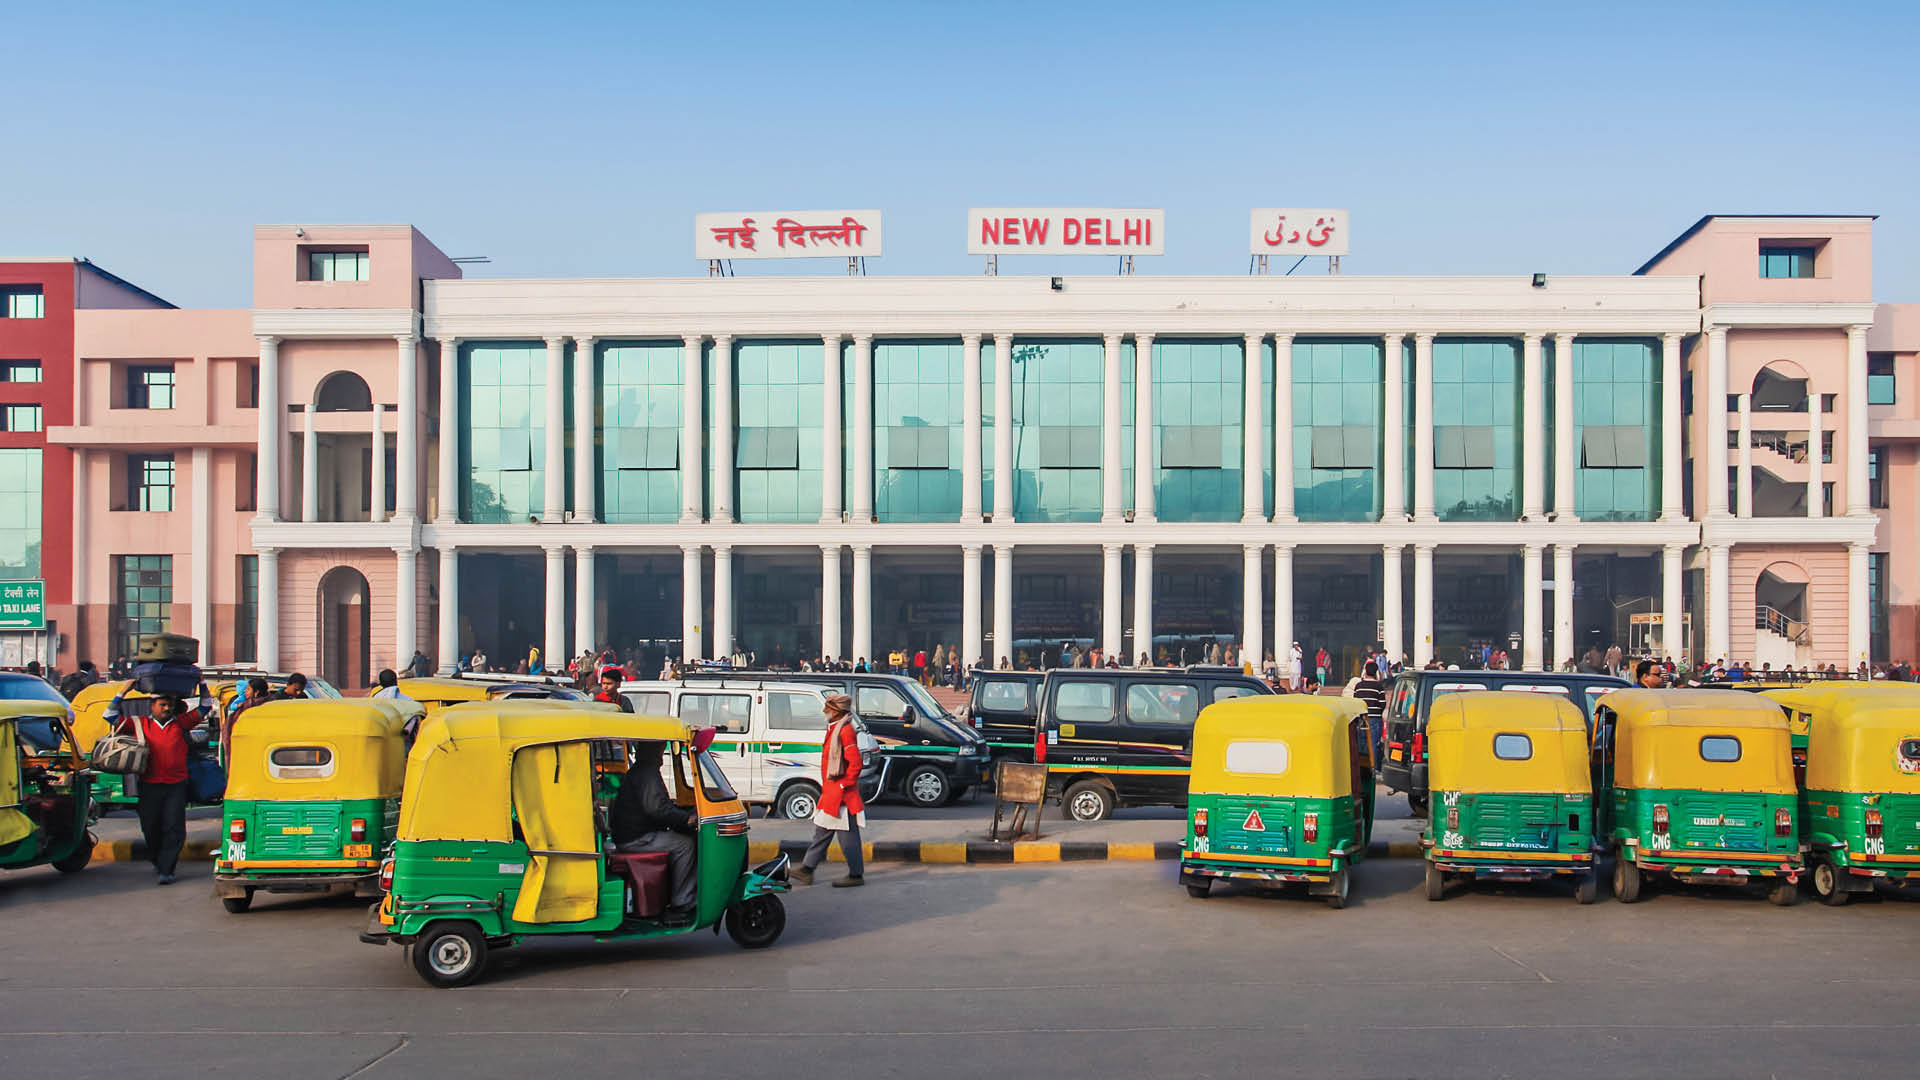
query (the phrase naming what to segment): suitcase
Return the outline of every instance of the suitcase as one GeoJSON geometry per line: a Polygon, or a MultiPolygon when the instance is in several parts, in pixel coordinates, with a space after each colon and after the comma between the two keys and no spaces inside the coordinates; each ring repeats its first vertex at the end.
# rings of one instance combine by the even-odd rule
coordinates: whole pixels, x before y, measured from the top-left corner
{"type": "Polygon", "coordinates": [[[191,636],[166,633],[142,635],[137,643],[136,661],[192,665],[198,661],[199,641],[191,636]]]}
{"type": "Polygon", "coordinates": [[[135,665],[133,672],[134,682],[137,688],[144,693],[157,696],[163,695],[189,698],[198,694],[201,681],[200,669],[192,664],[149,662],[135,665]]]}

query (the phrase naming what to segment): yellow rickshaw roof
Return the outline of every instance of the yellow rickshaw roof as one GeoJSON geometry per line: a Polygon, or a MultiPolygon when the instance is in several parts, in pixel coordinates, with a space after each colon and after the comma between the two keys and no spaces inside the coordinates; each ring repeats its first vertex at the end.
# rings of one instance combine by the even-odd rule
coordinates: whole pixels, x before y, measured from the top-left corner
{"type": "Polygon", "coordinates": [[[417,736],[414,753],[431,752],[437,744],[491,739],[516,748],[520,746],[596,739],[607,740],[685,741],[690,730],[677,718],[620,713],[616,710],[583,707],[597,703],[534,699],[466,702],[442,710],[417,736]]]}
{"type": "Polygon", "coordinates": [[[1562,696],[1498,691],[1474,691],[1446,695],[1431,704],[1426,730],[1431,789],[1435,791],[1457,791],[1475,793],[1590,793],[1587,722],[1581,709],[1562,696]],[[1503,734],[1525,736],[1526,757],[1503,757],[1495,753],[1496,739],[1503,734]]]}
{"type": "Polygon", "coordinates": [[[489,689],[502,684],[492,683],[483,683],[446,676],[400,678],[397,683],[402,694],[417,700],[486,700],[489,689]]]}
{"type": "Polygon", "coordinates": [[[93,683],[81,689],[71,700],[71,704],[76,710],[98,704],[103,706],[122,692],[139,693],[133,686],[131,680],[114,680],[93,683]]]}
{"type": "Polygon", "coordinates": [[[1351,794],[1351,750],[1347,742],[1350,723],[1367,712],[1364,703],[1354,698],[1290,695],[1250,695],[1209,705],[1200,712],[1195,724],[1189,788],[1194,793],[1309,797],[1337,797],[1351,794]],[[1263,760],[1257,771],[1237,771],[1229,767],[1237,744],[1284,744],[1284,754],[1251,756],[1263,760]]]}
{"type": "Polygon", "coordinates": [[[1586,738],[1586,723],[1583,712],[1567,698],[1559,694],[1525,693],[1487,690],[1451,693],[1435,700],[1429,708],[1427,730],[1430,734],[1436,730],[1492,730],[1511,731],[1574,730],[1586,738]]]}
{"type": "Polygon", "coordinates": [[[1790,729],[1785,713],[1774,699],[1738,690],[1696,689],[1653,690],[1633,688],[1613,691],[1603,696],[1597,704],[1613,711],[1619,719],[1615,739],[1615,782],[1618,787],[1648,790],[1664,789],[1789,794],[1797,790],[1790,754],[1790,729]],[[1731,761],[1706,761],[1703,749],[1706,738],[1725,735],[1741,741],[1739,757],[1731,761]]]}
{"type": "Polygon", "coordinates": [[[1611,691],[1600,698],[1597,704],[1610,709],[1619,717],[1619,727],[1630,729],[1661,727],[1719,728],[1743,727],[1787,729],[1787,720],[1775,698],[1736,690],[1708,689],[1666,689],[1625,688],[1611,691]]]}
{"type": "Polygon", "coordinates": [[[1204,734],[1214,738],[1309,730],[1344,725],[1356,716],[1366,711],[1364,703],[1355,698],[1299,694],[1270,695],[1257,694],[1233,698],[1211,705],[1201,711],[1195,725],[1196,745],[1204,734]]]}
{"type": "Polygon", "coordinates": [[[51,717],[68,718],[70,711],[68,706],[61,702],[23,699],[0,700],[0,722],[7,722],[21,719],[51,717]]]}
{"type": "Polygon", "coordinates": [[[226,737],[225,755],[230,769],[226,798],[289,801],[355,798],[388,798],[399,795],[405,773],[404,714],[370,699],[296,699],[272,701],[248,708],[236,717],[226,737]],[[276,748],[314,743],[329,748],[331,769],[324,775],[277,773],[269,758],[276,748]]]}
{"type": "Polygon", "coordinates": [[[233,722],[230,737],[237,740],[250,735],[268,735],[269,724],[278,727],[270,734],[295,733],[303,737],[345,737],[398,735],[404,727],[405,715],[372,699],[292,699],[271,701],[245,709],[233,722]]]}
{"type": "Polygon", "coordinates": [[[1832,696],[1810,711],[1805,780],[1806,789],[1823,791],[1920,793],[1920,773],[1904,772],[1899,764],[1898,745],[1902,740],[1920,738],[1920,688],[1911,688],[1905,693],[1879,692],[1832,696]]]}

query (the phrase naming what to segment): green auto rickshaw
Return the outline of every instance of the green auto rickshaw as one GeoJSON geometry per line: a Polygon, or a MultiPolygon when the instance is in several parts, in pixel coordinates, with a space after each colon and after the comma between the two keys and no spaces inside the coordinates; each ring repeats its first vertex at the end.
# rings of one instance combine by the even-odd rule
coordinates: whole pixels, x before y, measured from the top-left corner
{"type": "Polygon", "coordinates": [[[1365,707],[1358,699],[1299,695],[1237,697],[1205,707],[1195,721],[1188,798],[1188,834],[1181,854],[1179,878],[1193,897],[1206,897],[1215,881],[1277,887],[1300,882],[1336,909],[1346,905],[1351,867],[1365,857],[1375,814],[1370,738],[1365,707]]]}
{"type": "Polygon", "coordinates": [[[674,718],[628,715],[584,703],[550,701],[492,701],[450,705],[424,720],[409,755],[394,852],[380,869],[387,896],[373,908],[362,942],[406,944],[416,972],[431,985],[454,988],[481,978],[489,951],[545,935],[572,934],[608,941],[683,935],[722,923],[740,946],[757,949],[773,944],[785,926],[786,856],[748,868],[748,812],[709,753],[712,729],[691,730],[674,718]],[[669,865],[665,852],[621,853],[612,849],[601,809],[616,785],[596,782],[595,743],[664,743],[663,775],[675,800],[695,816],[696,903],[690,919],[673,920],[667,910],[669,865]]]}
{"type": "Polygon", "coordinates": [[[1594,825],[1587,727],[1583,712],[1562,696],[1477,690],[1449,695],[1433,702],[1426,729],[1431,799],[1423,842],[1428,900],[1442,900],[1448,879],[1542,881],[1558,877],[1572,878],[1576,901],[1590,905],[1598,895],[1592,848],[1594,825]]]}
{"type": "Polygon", "coordinates": [[[1801,816],[1815,895],[1830,907],[1845,904],[1853,893],[1871,891],[1877,885],[1910,888],[1920,884],[1920,687],[1902,683],[1894,687],[1856,684],[1851,690],[1838,688],[1803,703],[1806,744],[1801,816]]]}
{"type": "Polygon", "coordinates": [[[88,829],[93,775],[77,742],[64,704],[33,700],[0,700],[0,869],[18,869],[47,864],[64,873],[75,873],[88,866],[95,841],[88,829]]]}

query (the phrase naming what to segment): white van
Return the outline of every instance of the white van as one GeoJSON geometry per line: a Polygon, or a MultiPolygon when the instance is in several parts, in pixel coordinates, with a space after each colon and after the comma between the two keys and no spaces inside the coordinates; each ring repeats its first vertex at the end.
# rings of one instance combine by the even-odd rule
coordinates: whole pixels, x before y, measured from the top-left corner
{"type": "MultiPolygon", "coordinates": [[[[820,794],[818,779],[823,736],[827,726],[824,704],[828,692],[820,686],[757,680],[729,680],[714,682],[628,681],[620,689],[638,714],[675,716],[689,727],[713,727],[718,733],[710,753],[744,803],[766,806],[768,816],[804,820],[812,817],[820,794]]],[[[877,740],[855,721],[863,761],[862,794],[878,790],[882,767],[877,740]]]]}

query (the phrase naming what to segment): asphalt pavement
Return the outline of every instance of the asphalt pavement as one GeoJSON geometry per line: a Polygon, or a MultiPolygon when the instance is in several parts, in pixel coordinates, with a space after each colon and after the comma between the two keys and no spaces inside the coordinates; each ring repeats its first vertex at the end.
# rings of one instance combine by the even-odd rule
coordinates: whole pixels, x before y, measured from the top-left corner
{"type": "Polygon", "coordinates": [[[1511,886],[1425,901],[1416,860],[1372,860],[1357,868],[1352,906],[1339,912],[1314,899],[1235,892],[1192,900],[1166,863],[1047,864],[992,867],[874,866],[864,890],[802,889],[790,897],[787,933],[772,949],[750,953],[709,932],[653,943],[540,942],[498,953],[486,983],[454,992],[426,988],[396,949],[357,942],[365,907],[346,900],[262,896],[248,915],[226,915],[211,896],[204,863],[164,889],[138,864],[97,865],[74,877],[39,869],[0,876],[0,1075],[130,1078],[225,1072],[283,1077],[610,1075],[939,1077],[1486,1076],[1536,1077],[1878,1075],[1908,1071],[1914,1042],[1920,903],[1872,898],[1841,908],[1776,908],[1756,896],[1705,890],[1663,892],[1644,904],[1577,906],[1564,889],[1511,886]]]}

